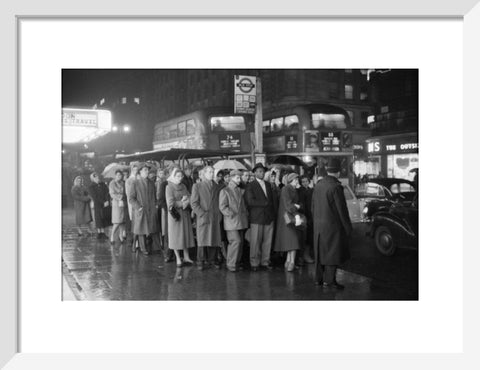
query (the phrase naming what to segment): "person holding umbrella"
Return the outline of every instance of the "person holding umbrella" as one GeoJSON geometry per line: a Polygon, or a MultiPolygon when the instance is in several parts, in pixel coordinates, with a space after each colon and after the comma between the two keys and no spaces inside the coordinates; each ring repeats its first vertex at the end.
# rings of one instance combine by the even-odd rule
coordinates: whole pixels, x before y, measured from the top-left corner
{"type": "Polygon", "coordinates": [[[115,171],[115,178],[109,184],[109,192],[112,199],[112,222],[113,226],[111,231],[110,242],[113,244],[115,240],[115,234],[118,232],[119,241],[123,243],[126,238],[125,221],[126,197],[125,188],[125,184],[123,180],[123,172],[119,169],[115,171]]]}

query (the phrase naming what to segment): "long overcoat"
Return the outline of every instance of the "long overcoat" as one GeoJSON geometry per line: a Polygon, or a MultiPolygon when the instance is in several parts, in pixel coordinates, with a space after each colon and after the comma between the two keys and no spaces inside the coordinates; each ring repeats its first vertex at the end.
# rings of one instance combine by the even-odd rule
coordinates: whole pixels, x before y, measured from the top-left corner
{"type": "Polygon", "coordinates": [[[344,194],[344,190],[342,184],[334,177],[330,176],[326,176],[317,183],[314,189],[312,204],[312,212],[314,223],[314,237],[313,242],[315,254],[316,262],[325,265],[338,265],[344,262],[350,257],[349,248],[349,239],[352,231],[352,227],[344,194]]]}
{"type": "Polygon", "coordinates": [[[277,202],[270,183],[265,181],[265,185],[267,194],[266,196],[258,180],[254,180],[246,186],[244,197],[246,202],[249,214],[249,222],[252,224],[268,225],[276,220],[276,216],[277,202]]]}
{"type": "Polygon", "coordinates": [[[126,210],[127,206],[125,188],[125,184],[123,180],[117,181],[114,178],[109,184],[109,192],[112,199],[112,224],[121,224],[126,222],[126,210]]]}
{"type": "Polygon", "coordinates": [[[74,205],[76,224],[81,225],[86,224],[92,221],[92,217],[90,207],[90,201],[91,199],[89,195],[86,187],[82,185],[74,185],[71,190],[71,193],[74,200],[74,205]]]}
{"type": "Polygon", "coordinates": [[[132,222],[132,232],[137,235],[145,235],[154,234],[159,232],[159,226],[155,194],[156,194],[154,182],[148,179],[140,178],[133,181],[130,189],[130,193],[128,197],[129,202],[132,206],[133,217],[132,222]]]}
{"type": "Polygon", "coordinates": [[[249,225],[248,222],[248,212],[243,195],[244,191],[232,181],[230,181],[229,185],[220,191],[219,200],[219,206],[220,210],[223,215],[224,230],[240,230],[247,229],[249,225]]]}
{"type": "Polygon", "coordinates": [[[94,207],[94,214],[95,224],[97,229],[104,228],[111,225],[111,210],[109,190],[107,186],[103,181],[98,183],[92,182],[89,188],[89,194],[93,201],[94,207]],[[108,202],[108,206],[105,206],[105,202],[109,201],[108,202]]]}
{"type": "Polygon", "coordinates": [[[184,209],[183,208],[181,200],[183,196],[191,197],[185,185],[181,183],[179,184],[175,184],[169,181],[166,190],[166,198],[167,208],[175,207],[180,215],[180,220],[175,220],[168,211],[168,227],[169,249],[180,250],[195,247],[195,243],[191,221],[191,212],[190,208],[184,209]]]}
{"type": "Polygon", "coordinates": [[[222,217],[219,207],[219,201],[220,185],[212,180],[205,180],[201,182],[194,184],[192,188],[191,203],[192,208],[197,217],[197,244],[199,247],[208,246],[217,247],[221,245],[221,226],[220,224],[222,217]]]}
{"type": "Polygon", "coordinates": [[[282,252],[300,249],[300,239],[301,235],[295,226],[291,224],[287,225],[285,221],[285,213],[288,213],[292,217],[299,211],[295,205],[295,204],[299,204],[299,197],[295,188],[290,185],[286,185],[281,190],[279,204],[279,209],[276,222],[276,230],[274,251],[282,252]]]}

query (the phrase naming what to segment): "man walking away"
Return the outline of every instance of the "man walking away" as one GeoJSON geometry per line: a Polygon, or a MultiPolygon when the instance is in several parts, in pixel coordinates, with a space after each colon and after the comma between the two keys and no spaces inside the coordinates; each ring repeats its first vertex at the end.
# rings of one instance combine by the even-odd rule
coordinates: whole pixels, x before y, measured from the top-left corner
{"type": "Polygon", "coordinates": [[[345,199],[343,186],[338,180],[340,173],[340,163],[338,159],[333,158],[329,160],[327,167],[327,175],[316,184],[313,195],[312,207],[312,211],[314,223],[314,241],[313,239],[315,262],[315,285],[322,285],[327,289],[331,289],[340,290],[345,288],[336,281],[336,271],[338,266],[350,258],[349,249],[349,239],[352,231],[352,227],[345,199]]]}

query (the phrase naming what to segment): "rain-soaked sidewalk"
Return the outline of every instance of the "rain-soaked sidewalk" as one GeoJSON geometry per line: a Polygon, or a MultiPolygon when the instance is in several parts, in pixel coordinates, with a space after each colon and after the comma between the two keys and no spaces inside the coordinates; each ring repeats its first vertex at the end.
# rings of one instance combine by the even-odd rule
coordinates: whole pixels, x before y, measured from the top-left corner
{"type": "Polygon", "coordinates": [[[293,273],[284,271],[282,266],[269,271],[252,272],[247,270],[232,273],[223,268],[219,270],[214,268],[200,271],[194,266],[177,268],[174,262],[165,264],[162,253],[148,256],[131,252],[131,243],[116,243],[113,247],[108,240],[98,240],[94,237],[85,236],[79,237],[73,225],[73,217],[71,211],[65,211],[63,221],[63,247],[64,299],[91,300],[395,300],[412,299],[406,292],[396,286],[342,270],[337,273],[338,282],[345,285],[345,290],[338,292],[327,291],[313,284],[313,264],[303,267],[293,273]]]}

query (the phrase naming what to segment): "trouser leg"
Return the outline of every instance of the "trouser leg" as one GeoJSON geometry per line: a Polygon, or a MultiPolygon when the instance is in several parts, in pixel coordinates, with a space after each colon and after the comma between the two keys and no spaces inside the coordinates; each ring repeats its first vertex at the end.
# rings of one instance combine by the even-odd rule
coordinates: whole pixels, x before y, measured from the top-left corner
{"type": "Polygon", "coordinates": [[[319,243],[317,240],[314,244],[314,251],[315,269],[315,273],[314,280],[317,282],[322,282],[323,280],[323,266],[321,265],[320,258],[319,243]]]}
{"type": "Polygon", "coordinates": [[[140,249],[143,253],[148,253],[148,252],[146,248],[146,235],[139,235],[137,236],[138,240],[140,249]]]}
{"type": "Polygon", "coordinates": [[[328,284],[331,284],[335,282],[336,280],[336,274],[337,266],[335,265],[325,265],[324,270],[324,282],[328,284]]]}
{"type": "Polygon", "coordinates": [[[201,263],[205,262],[206,258],[206,250],[205,252],[206,247],[199,247],[201,246],[197,247],[197,263],[201,263]]]}
{"type": "Polygon", "coordinates": [[[216,259],[219,247],[207,247],[207,260],[209,264],[214,264],[216,261],[216,259]]]}
{"type": "Polygon", "coordinates": [[[241,241],[240,232],[237,230],[227,230],[226,232],[229,244],[228,243],[227,256],[227,261],[226,263],[228,268],[235,268],[239,260],[239,250],[241,246],[241,241]]]}
{"type": "Polygon", "coordinates": [[[263,225],[255,224],[251,224],[250,233],[250,265],[253,267],[258,267],[260,263],[261,255],[261,248],[263,233],[263,225]]]}
{"type": "Polygon", "coordinates": [[[151,235],[152,241],[152,250],[155,251],[159,251],[161,250],[161,246],[160,237],[158,233],[155,233],[151,235]]]}
{"type": "Polygon", "coordinates": [[[239,239],[239,245],[238,250],[236,263],[237,265],[241,263],[244,245],[244,230],[240,230],[238,231],[239,239]]]}
{"type": "Polygon", "coordinates": [[[261,265],[265,266],[270,264],[270,257],[272,244],[273,234],[273,222],[268,225],[264,225],[263,228],[263,232],[261,250],[261,265]]]}

